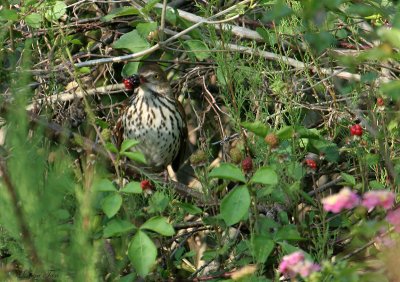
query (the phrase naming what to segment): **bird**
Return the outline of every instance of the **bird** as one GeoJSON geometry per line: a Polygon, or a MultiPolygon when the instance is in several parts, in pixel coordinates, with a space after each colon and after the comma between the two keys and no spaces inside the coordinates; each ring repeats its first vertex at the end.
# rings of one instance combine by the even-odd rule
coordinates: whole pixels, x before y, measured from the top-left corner
{"type": "Polygon", "coordinates": [[[172,89],[165,73],[158,64],[152,63],[145,64],[138,70],[138,74],[124,78],[123,82],[127,90],[133,90],[134,94],[130,98],[127,106],[123,111],[119,123],[122,140],[135,139],[140,143],[132,148],[133,151],[140,151],[144,156],[146,161],[146,165],[140,166],[153,172],[162,172],[171,164],[174,171],[178,171],[184,159],[187,143],[187,137],[188,133],[185,113],[182,105],[175,97],[172,89]]]}

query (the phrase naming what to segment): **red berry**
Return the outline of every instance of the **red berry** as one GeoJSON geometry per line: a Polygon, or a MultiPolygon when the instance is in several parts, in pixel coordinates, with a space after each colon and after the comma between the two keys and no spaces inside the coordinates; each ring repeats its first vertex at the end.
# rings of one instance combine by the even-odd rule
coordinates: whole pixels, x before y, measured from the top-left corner
{"type": "Polygon", "coordinates": [[[378,99],[377,97],[377,102],[376,103],[379,107],[383,107],[385,104],[384,99],[380,97],[378,99]]]}
{"type": "Polygon", "coordinates": [[[361,126],[362,125],[356,124],[350,127],[350,134],[353,136],[362,136],[363,132],[363,130],[361,126]]]}
{"type": "Polygon", "coordinates": [[[128,90],[132,90],[133,88],[133,86],[130,80],[128,79],[123,79],[123,83],[124,83],[126,89],[128,90]]]}
{"type": "Polygon", "coordinates": [[[153,188],[151,182],[148,180],[142,180],[140,184],[143,191],[144,190],[151,190],[153,188]]]}
{"type": "Polygon", "coordinates": [[[242,170],[246,173],[248,173],[252,171],[253,169],[253,162],[251,157],[250,156],[246,157],[246,158],[242,160],[242,170]]]}
{"type": "Polygon", "coordinates": [[[311,159],[306,159],[305,162],[308,167],[314,170],[318,169],[317,168],[317,164],[315,160],[311,159]]]}

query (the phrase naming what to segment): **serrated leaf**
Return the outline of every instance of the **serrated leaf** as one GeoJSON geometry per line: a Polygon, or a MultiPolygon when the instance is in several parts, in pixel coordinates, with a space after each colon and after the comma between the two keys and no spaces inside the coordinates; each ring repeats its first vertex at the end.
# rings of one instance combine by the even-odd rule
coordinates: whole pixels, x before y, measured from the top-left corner
{"type": "Polygon", "coordinates": [[[113,44],[113,48],[118,49],[125,49],[133,53],[134,53],[148,49],[150,45],[144,38],[139,35],[137,30],[133,30],[133,31],[127,33],[122,36],[113,44]]]}
{"type": "Polygon", "coordinates": [[[130,139],[126,139],[128,140],[124,140],[121,145],[120,153],[124,152],[129,149],[135,146],[140,143],[138,140],[130,139]]]}
{"type": "Polygon", "coordinates": [[[139,194],[143,193],[143,191],[139,182],[131,182],[126,185],[125,186],[125,187],[120,191],[124,193],[135,194],[139,194]]]}
{"type": "Polygon", "coordinates": [[[56,1],[52,7],[45,12],[45,18],[49,21],[54,21],[60,19],[66,12],[67,6],[64,2],[60,1],[56,1]]]}
{"type": "Polygon", "coordinates": [[[101,18],[102,21],[106,22],[111,20],[116,17],[119,17],[131,15],[138,15],[139,13],[138,9],[137,9],[133,7],[127,6],[125,7],[118,8],[114,10],[113,10],[107,15],[101,18]]]}
{"type": "Polygon", "coordinates": [[[135,229],[137,227],[128,221],[119,219],[114,219],[109,222],[108,222],[103,231],[103,237],[106,238],[117,236],[119,236],[130,231],[135,229]]]}
{"type": "Polygon", "coordinates": [[[171,224],[169,223],[165,217],[164,217],[159,216],[148,219],[144,224],[140,226],[140,229],[145,229],[153,231],[158,233],[164,236],[171,236],[175,234],[175,231],[171,224]]]}
{"type": "Polygon", "coordinates": [[[298,241],[303,240],[303,239],[298,231],[294,225],[286,225],[279,229],[274,235],[274,241],[286,241],[284,240],[293,241],[298,241]]]}
{"type": "Polygon", "coordinates": [[[293,127],[291,126],[284,126],[276,132],[277,137],[278,136],[280,140],[288,140],[294,137],[295,131],[293,127]]]}
{"type": "Polygon", "coordinates": [[[269,185],[274,185],[278,184],[278,176],[276,172],[272,168],[264,166],[265,167],[260,167],[254,174],[250,181],[252,183],[257,183],[269,185]]]}
{"type": "Polygon", "coordinates": [[[122,198],[120,194],[116,193],[111,193],[113,194],[109,195],[105,198],[104,199],[102,205],[102,209],[107,216],[109,218],[113,217],[119,210],[122,204],[122,198]]]}
{"type": "Polygon", "coordinates": [[[273,240],[264,235],[253,235],[251,239],[252,254],[256,260],[257,263],[265,263],[275,246],[275,244],[273,240]]]}
{"type": "Polygon", "coordinates": [[[40,28],[41,26],[42,20],[43,20],[41,15],[36,13],[33,13],[25,17],[25,21],[27,25],[33,28],[40,28]]]}
{"type": "Polygon", "coordinates": [[[182,208],[182,209],[190,214],[194,215],[202,213],[202,209],[194,205],[187,203],[182,203],[180,202],[176,204],[178,207],[182,208]]]}
{"type": "Polygon", "coordinates": [[[220,166],[219,166],[215,168],[210,172],[209,177],[214,178],[226,179],[228,180],[246,182],[245,176],[244,175],[240,169],[236,166],[230,163],[221,163],[220,166]]]}
{"type": "Polygon", "coordinates": [[[155,264],[157,256],[157,249],[155,245],[151,239],[143,231],[139,230],[132,239],[128,248],[128,256],[135,270],[140,276],[144,277],[148,275],[155,264]]]}
{"type": "Polygon", "coordinates": [[[250,200],[251,202],[250,194],[246,186],[240,186],[235,188],[231,191],[222,199],[221,204],[221,210],[220,214],[223,219],[228,226],[230,226],[237,223],[245,217],[248,213],[250,206],[250,200]]]}
{"type": "Polygon", "coordinates": [[[127,77],[137,73],[138,71],[140,62],[129,62],[125,64],[124,65],[121,74],[123,77],[127,77]]]}
{"type": "Polygon", "coordinates": [[[241,126],[259,136],[263,138],[270,132],[270,127],[267,125],[259,121],[255,121],[257,122],[243,122],[242,121],[241,126]]]}
{"type": "Polygon", "coordinates": [[[140,163],[145,164],[147,163],[145,157],[142,153],[138,151],[132,152],[128,151],[130,152],[124,152],[120,154],[127,157],[131,160],[140,163]]]}
{"type": "Polygon", "coordinates": [[[194,54],[197,59],[201,61],[208,58],[210,56],[210,52],[208,47],[203,41],[199,40],[187,40],[186,39],[185,44],[192,53],[194,54]]]}
{"type": "Polygon", "coordinates": [[[5,9],[4,6],[2,10],[0,10],[0,20],[18,21],[18,13],[14,10],[5,9]]]}
{"type": "Polygon", "coordinates": [[[345,183],[346,184],[350,186],[354,186],[356,185],[356,181],[354,177],[353,176],[342,172],[341,175],[341,176],[345,183]]]}
{"type": "Polygon", "coordinates": [[[144,38],[147,38],[151,32],[156,31],[157,29],[157,22],[147,22],[145,23],[138,23],[136,27],[136,29],[140,35],[144,38]]]}
{"type": "Polygon", "coordinates": [[[116,187],[114,185],[110,180],[106,179],[103,179],[95,183],[94,186],[94,191],[101,192],[113,192],[117,191],[116,187]]]}

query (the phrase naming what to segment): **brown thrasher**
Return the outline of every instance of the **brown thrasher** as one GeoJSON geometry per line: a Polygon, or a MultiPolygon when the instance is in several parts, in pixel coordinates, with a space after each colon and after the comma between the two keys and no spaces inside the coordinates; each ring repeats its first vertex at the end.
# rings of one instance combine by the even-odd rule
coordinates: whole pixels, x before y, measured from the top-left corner
{"type": "Polygon", "coordinates": [[[147,163],[145,167],[152,171],[157,172],[164,170],[171,163],[173,168],[177,172],[184,157],[187,139],[187,127],[185,114],[182,105],[174,96],[165,72],[156,64],[147,64],[140,68],[137,75],[125,78],[123,81],[127,90],[134,90],[134,94],[130,99],[129,105],[124,111],[120,119],[120,123],[122,134],[122,139],[137,139],[140,143],[136,146],[131,150],[137,150],[143,153],[147,163]]]}

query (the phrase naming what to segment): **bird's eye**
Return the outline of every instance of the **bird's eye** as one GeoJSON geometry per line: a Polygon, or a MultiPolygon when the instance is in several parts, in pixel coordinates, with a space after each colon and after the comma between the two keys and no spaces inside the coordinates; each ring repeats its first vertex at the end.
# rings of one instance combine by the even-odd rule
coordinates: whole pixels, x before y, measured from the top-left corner
{"type": "Polygon", "coordinates": [[[159,74],[154,74],[154,77],[155,79],[159,79],[159,74]]]}

